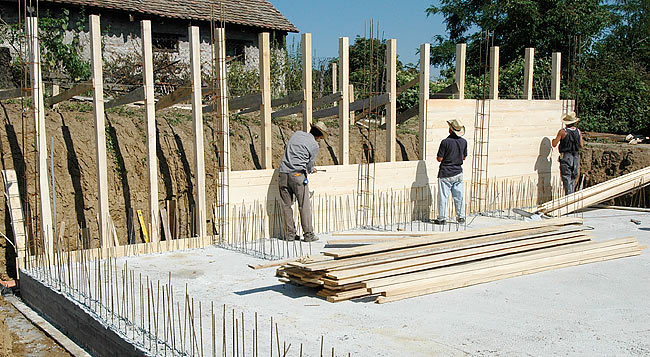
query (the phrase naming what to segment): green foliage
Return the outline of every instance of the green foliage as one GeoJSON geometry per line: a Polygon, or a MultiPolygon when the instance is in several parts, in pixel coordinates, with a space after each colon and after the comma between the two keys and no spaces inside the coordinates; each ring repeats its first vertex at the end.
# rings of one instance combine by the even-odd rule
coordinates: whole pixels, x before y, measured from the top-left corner
{"type": "Polygon", "coordinates": [[[257,69],[251,70],[246,70],[243,63],[238,61],[230,61],[227,76],[227,81],[229,92],[232,97],[236,97],[254,93],[260,91],[259,80],[259,72],[257,69]]]}

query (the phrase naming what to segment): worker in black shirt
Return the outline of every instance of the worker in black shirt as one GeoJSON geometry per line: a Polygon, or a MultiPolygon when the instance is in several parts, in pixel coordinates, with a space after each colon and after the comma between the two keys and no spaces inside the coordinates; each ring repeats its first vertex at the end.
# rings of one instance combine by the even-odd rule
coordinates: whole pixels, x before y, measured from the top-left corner
{"type": "Polygon", "coordinates": [[[462,170],[462,165],[467,155],[467,141],[462,137],[465,133],[465,128],[457,119],[447,121],[449,128],[449,136],[441,142],[437,155],[437,161],[441,163],[438,174],[438,204],[439,210],[438,217],[434,222],[437,224],[445,224],[447,220],[447,205],[450,191],[453,197],[457,216],[457,223],[465,223],[464,186],[462,170]]]}
{"type": "Polygon", "coordinates": [[[556,137],[552,141],[552,146],[555,147],[559,145],[560,158],[559,158],[561,178],[566,195],[575,192],[575,183],[578,176],[580,159],[579,151],[584,145],[583,139],[579,129],[576,127],[576,123],[580,120],[573,111],[562,116],[561,119],[565,127],[559,130],[556,137]]]}

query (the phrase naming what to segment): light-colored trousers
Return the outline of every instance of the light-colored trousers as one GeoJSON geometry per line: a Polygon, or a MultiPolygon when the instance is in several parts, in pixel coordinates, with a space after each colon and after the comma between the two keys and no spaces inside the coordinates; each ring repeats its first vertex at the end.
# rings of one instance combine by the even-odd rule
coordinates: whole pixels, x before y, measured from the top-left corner
{"type": "Polygon", "coordinates": [[[447,216],[448,212],[447,207],[450,191],[453,197],[457,216],[457,218],[465,218],[464,189],[463,174],[461,173],[452,177],[438,178],[438,205],[439,209],[438,216],[438,220],[447,220],[447,216]]]}

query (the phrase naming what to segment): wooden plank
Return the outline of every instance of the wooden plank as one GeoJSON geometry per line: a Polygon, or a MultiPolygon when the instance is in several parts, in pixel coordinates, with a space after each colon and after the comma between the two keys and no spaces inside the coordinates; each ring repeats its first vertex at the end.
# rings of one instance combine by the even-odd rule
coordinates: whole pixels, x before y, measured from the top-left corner
{"type": "Polygon", "coordinates": [[[555,246],[588,241],[589,237],[583,232],[551,236],[520,241],[490,244],[486,246],[468,248],[442,253],[435,253],[427,256],[405,259],[389,263],[375,264],[369,266],[332,272],[328,272],[325,276],[330,279],[334,279],[347,283],[408,273],[461,263],[468,262],[505,255],[555,246]]]}
{"type": "Polygon", "coordinates": [[[403,112],[402,112],[397,115],[396,122],[398,125],[403,123],[407,121],[409,119],[417,115],[419,111],[419,107],[420,106],[416,105],[412,107],[403,112]]]}
{"type": "Polygon", "coordinates": [[[556,100],[560,100],[561,72],[561,52],[553,52],[552,55],[551,93],[551,98],[549,99],[556,100]]]}
{"type": "Polygon", "coordinates": [[[173,237],[171,233],[169,221],[169,216],[166,208],[160,208],[160,218],[162,225],[163,231],[165,236],[165,240],[171,240],[174,238],[173,237]]]}
{"type": "MultiPolygon", "coordinates": [[[[192,91],[192,107],[194,142],[195,186],[195,209],[196,221],[195,231],[199,237],[203,237],[207,235],[206,185],[204,137],[202,105],[201,74],[200,34],[198,26],[190,26],[188,29],[188,34],[190,49],[190,60],[192,91]]],[[[158,211],[156,208],[156,217],[158,211]]]]}
{"type": "Polygon", "coordinates": [[[568,254],[584,252],[590,250],[606,248],[622,244],[636,244],[636,240],[632,237],[628,237],[602,242],[588,242],[572,244],[572,245],[549,248],[542,250],[522,253],[510,256],[493,258],[485,261],[479,261],[471,263],[447,267],[398,276],[373,280],[364,283],[364,286],[371,289],[373,293],[378,293],[383,292],[389,289],[395,290],[409,287],[445,276],[452,277],[459,273],[471,271],[481,271],[489,268],[517,263],[527,263],[534,259],[552,258],[564,254],[568,254]]]}
{"type": "Polygon", "coordinates": [[[624,249],[614,251],[610,254],[598,256],[591,258],[576,259],[576,260],[532,268],[528,268],[525,270],[508,273],[485,276],[484,277],[452,282],[445,285],[416,291],[412,291],[407,293],[384,297],[378,297],[376,303],[385,303],[402,300],[408,298],[430,294],[437,292],[459,288],[488,282],[498,280],[550,270],[579,265],[603,261],[639,255],[642,250],[635,250],[624,249]]]}
{"type": "Polygon", "coordinates": [[[50,107],[57,103],[70,99],[83,93],[93,89],[92,80],[86,82],[80,83],[65,91],[57,95],[47,99],[46,103],[50,107]]]}
{"type": "MultiPolygon", "coordinates": [[[[350,126],[349,117],[350,110],[349,91],[349,37],[339,37],[339,87],[342,95],[338,105],[339,125],[338,161],[340,165],[347,165],[350,163],[349,158],[349,152],[350,140],[349,133],[350,126]]],[[[314,113],[313,118],[315,119],[320,118],[314,113]]]]}
{"type": "Polygon", "coordinates": [[[143,86],[136,95],[140,95],[145,102],[146,147],[147,157],[147,167],[149,215],[152,227],[150,234],[151,241],[155,242],[160,241],[159,232],[160,232],[158,198],[159,194],[158,185],[158,169],[157,146],[154,88],[153,63],[152,36],[151,25],[151,20],[142,20],[141,23],[142,58],[143,86]]]}
{"type": "Polygon", "coordinates": [[[267,31],[259,34],[258,38],[259,48],[259,67],[260,89],[262,97],[260,109],[260,120],[261,126],[260,130],[261,146],[260,164],[262,169],[270,169],[273,167],[272,162],[272,129],[271,114],[272,110],[271,99],[270,70],[270,35],[267,31]]]}
{"type": "Polygon", "coordinates": [[[105,104],[105,109],[109,109],[123,105],[130,104],[135,102],[145,100],[145,91],[144,87],[139,87],[122,96],[110,101],[105,104]]]}
{"type": "Polygon", "coordinates": [[[99,232],[101,247],[105,248],[110,246],[110,235],[108,221],[110,216],[109,211],[107,170],[106,138],[103,87],[103,65],[100,20],[99,15],[90,15],[89,20],[91,43],[91,63],[93,90],[93,108],[95,136],[98,197],[99,232]]]}
{"type": "Polygon", "coordinates": [[[268,263],[260,264],[248,264],[248,267],[255,270],[285,265],[292,262],[302,262],[300,263],[315,262],[328,260],[332,259],[321,254],[316,254],[318,255],[309,256],[279,260],[272,261],[268,263]]]}
{"type": "Polygon", "coordinates": [[[389,39],[386,43],[386,55],[385,59],[386,65],[386,86],[389,97],[386,106],[386,155],[385,162],[391,162],[396,161],[396,156],[397,144],[396,139],[397,121],[397,92],[396,84],[397,66],[397,39],[389,39]]]}
{"type": "Polygon", "coordinates": [[[562,226],[576,224],[580,224],[583,220],[575,218],[559,218],[555,219],[533,222],[518,223],[461,232],[450,232],[438,234],[432,237],[428,237],[405,239],[395,243],[388,243],[375,245],[371,247],[362,247],[339,251],[335,253],[326,254],[339,258],[367,254],[396,249],[418,246],[445,241],[482,236],[500,233],[521,231],[548,226],[562,226]]]}
{"type": "Polygon", "coordinates": [[[526,48],[525,51],[524,81],[524,87],[523,89],[524,93],[524,97],[528,100],[533,100],[533,86],[534,64],[534,48],[526,48]]]}
{"type": "MultiPolygon", "coordinates": [[[[386,93],[367,98],[361,99],[353,102],[349,104],[349,110],[352,111],[364,110],[371,111],[376,109],[387,103],[389,99],[389,95],[386,93]]],[[[327,108],[316,111],[312,114],[314,119],[319,119],[336,115],[339,111],[338,107],[330,107],[332,108],[327,108]]]]}
{"type": "Polygon", "coordinates": [[[141,210],[138,210],[136,211],[138,219],[140,223],[141,229],[145,242],[145,243],[149,243],[149,239],[147,231],[145,222],[144,221],[143,215],[141,210]]]}
{"type": "MultiPolygon", "coordinates": [[[[280,98],[276,99],[272,99],[271,103],[271,107],[285,105],[293,103],[293,102],[302,101],[303,97],[303,91],[292,91],[287,96],[280,98]]],[[[238,114],[245,114],[255,112],[260,110],[260,105],[254,105],[251,107],[238,112],[238,114]]]]}
{"type": "MultiPolygon", "coordinates": [[[[318,98],[313,101],[313,108],[319,107],[333,103],[341,99],[341,92],[337,92],[332,94],[331,94],[318,98]]],[[[296,106],[279,110],[272,113],[272,118],[287,116],[293,114],[300,113],[304,105],[300,105],[296,106]]]]}
{"type": "Polygon", "coordinates": [[[465,99],[466,60],[466,43],[456,44],[456,59],[455,82],[457,84],[458,92],[457,99],[465,99]]]}
{"type": "Polygon", "coordinates": [[[312,85],[313,87],[312,70],[313,66],[312,59],[312,38],[311,33],[305,33],[301,35],[302,63],[302,82],[303,96],[302,100],[303,122],[303,131],[308,132],[311,126],[313,118],[312,119],[313,105],[313,96],[312,85]]]}
{"type": "Polygon", "coordinates": [[[429,74],[430,70],[430,44],[426,43],[420,46],[420,61],[419,78],[420,82],[419,91],[419,102],[418,106],[419,110],[419,126],[418,159],[423,160],[427,160],[427,121],[429,120],[427,114],[428,110],[427,105],[428,107],[430,76],[429,74]]]}
{"type": "MultiPolygon", "coordinates": [[[[432,293],[476,284],[480,282],[485,282],[547,270],[554,269],[559,266],[564,267],[578,265],[585,261],[594,261],[611,256],[629,256],[641,254],[638,245],[631,244],[613,245],[601,248],[591,249],[536,259],[531,259],[527,261],[511,264],[507,264],[486,268],[479,271],[469,271],[428,281],[423,281],[408,286],[394,287],[381,293],[387,297],[394,296],[409,297],[432,293]]],[[[384,303],[390,299],[382,299],[384,303]]]]}
{"type": "Polygon", "coordinates": [[[190,97],[191,93],[191,89],[190,84],[184,84],[176,89],[172,92],[160,98],[155,105],[155,110],[158,111],[169,107],[177,103],[190,97]]]}
{"type": "Polygon", "coordinates": [[[458,95],[459,92],[457,83],[453,83],[435,93],[431,94],[430,99],[449,99],[449,97],[456,95],[458,95]]]}
{"type": "Polygon", "coordinates": [[[407,90],[418,84],[419,84],[419,78],[417,77],[415,78],[414,78],[405,84],[397,88],[396,92],[397,96],[398,96],[407,90]]]}
{"type": "Polygon", "coordinates": [[[31,89],[29,88],[22,89],[20,88],[16,88],[12,89],[6,89],[0,90],[0,100],[6,100],[16,98],[25,97],[31,94],[31,89]]]}
{"type": "Polygon", "coordinates": [[[499,46],[491,46],[490,49],[490,66],[489,89],[489,99],[499,99],[499,46]]]}

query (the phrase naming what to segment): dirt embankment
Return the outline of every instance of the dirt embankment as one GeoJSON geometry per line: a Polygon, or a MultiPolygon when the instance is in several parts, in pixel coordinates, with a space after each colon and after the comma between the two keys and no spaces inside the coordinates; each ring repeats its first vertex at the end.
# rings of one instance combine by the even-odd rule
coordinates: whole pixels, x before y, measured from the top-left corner
{"type": "MultiPolygon", "coordinates": [[[[650,166],[650,145],[646,144],[632,145],[625,143],[612,142],[608,143],[601,143],[594,142],[587,143],[585,148],[581,152],[581,171],[585,176],[585,187],[594,185],[620,176],[630,172],[650,166]]],[[[650,203],[650,190],[646,188],[631,193],[611,201],[609,204],[642,207],[649,207],[650,203]]]]}
{"type": "MultiPolygon", "coordinates": [[[[51,165],[49,157],[53,156],[56,215],[56,222],[65,221],[65,238],[63,244],[78,247],[79,227],[89,227],[92,247],[98,246],[97,231],[97,195],[94,122],[91,103],[63,102],[56,111],[46,110],[46,125],[48,142],[48,169],[51,165]]],[[[147,223],[148,189],[144,111],[140,108],[120,107],[106,111],[106,131],[110,214],[115,223],[120,241],[125,244],[127,237],[127,225],[132,226],[128,214],[131,209],[142,210],[147,223]]],[[[157,149],[159,184],[159,200],[177,200],[179,221],[179,237],[189,236],[190,228],[189,212],[194,203],[194,153],[191,111],[177,109],[170,109],[157,113],[157,149]]],[[[36,222],[38,206],[36,196],[37,171],[35,158],[33,113],[24,110],[18,102],[4,102],[0,108],[3,125],[0,131],[0,169],[15,169],[19,178],[22,197],[27,197],[36,222]]],[[[260,156],[259,117],[253,116],[231,116],[231,148],[232,166],[234,170],[250,170],[259,168],[260,156]]],[[[209,113],[204,118],[207,203],[210,207],[214,201],[217,154],[215,126],[216,121],[209,113]]],[[[295,130],[301,127],[301,117],[287,117],[273,123],[273,166],[278,167],[286,143],[295,130]]],[[[398,129],[398,160],[415,160],[417,156],[417,121],[413,120],[398,129]]],[[[335,117],[325,121],[331,129],[331,135],[322,145],[316,165],[328,165],[338,162],[338,125],[335,117]]],[[[15,254],[4,240],[0,240],[0,278],[6,279],[13,275],[15,254]]],[[[356,126],[350,129],[350,162],[361,162],[363,135],[356,126]]],[[[385,161],[385,132],[379,129],[375,140],[377,161],[385,161]]],[[[11,236],[10,220],[6,209],[0,219],[0,230],[11,236]]],[[[141,240],[140,229],[136,223],[136,239],[141,240]]]]}

